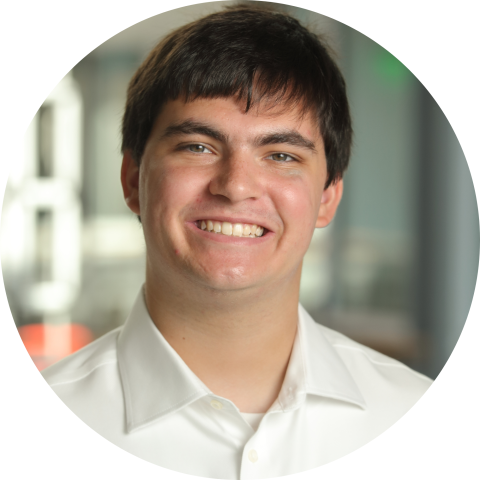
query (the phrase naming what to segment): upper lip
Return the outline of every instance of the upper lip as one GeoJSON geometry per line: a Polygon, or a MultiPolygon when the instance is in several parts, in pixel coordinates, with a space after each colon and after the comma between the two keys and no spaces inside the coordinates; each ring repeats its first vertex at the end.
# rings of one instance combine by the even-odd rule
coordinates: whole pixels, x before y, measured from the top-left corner
{"type": "Polygon", "coordinates": [[[273,226],[263,220],[256,219],[244,217],[233,217],[218,215],[210,215],[206,214],[205,216],[199,217],[194,219],[193,221],[197,221],[208,220],[222,222],[228,222],[232,224],[245,224],[256,225],[268,230],[273,230],[273,226]]]}

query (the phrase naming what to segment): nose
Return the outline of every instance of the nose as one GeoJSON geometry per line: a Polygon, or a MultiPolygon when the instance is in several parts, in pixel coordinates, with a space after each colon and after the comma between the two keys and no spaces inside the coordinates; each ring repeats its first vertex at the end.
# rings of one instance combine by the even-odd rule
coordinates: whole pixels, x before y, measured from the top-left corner
{"type": "Polygon", "coordinates": [[[228,199],[233,203],[237,203],[249,199],[255,199],[260,197],[262,192],[258,167],[253,160],[249,159],[247,155],[238,154],[236,155],[231,155],[226,158],[218,165],[214,175],[209,185],[209,190],[212,195],[219,195],[228,199]]]}

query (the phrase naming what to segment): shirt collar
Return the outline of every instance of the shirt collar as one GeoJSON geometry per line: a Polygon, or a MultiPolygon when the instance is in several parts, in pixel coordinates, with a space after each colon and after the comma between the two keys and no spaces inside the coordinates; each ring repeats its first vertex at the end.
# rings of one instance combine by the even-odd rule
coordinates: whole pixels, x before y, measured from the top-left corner
{"type": "Polygon", "coordinates": [[[117,349],[120,374],[124,393],[127,425],[127,431],[130,432],[155,421],[184,407],[211,392],[188,367],[181,358],[165,339],[153,322],[146,307],[142,288],[138,295],[131,312],[119,336],[117,349]]]}
{"type": "Polygon", "coordinates": [[[316,323],[301,305],[299,305],[298,314],[299,318],[297,334],[282,388],[277,401],[280,408],[285,411],[296,408],[307,394],[326,397],[354,404],[364,409],[366,408],[366,403],[358,387],[346,366],[333,346],[324,334],[321,326],[316,323]]]}
{"type": "MultiPolygon", "coordinates": [[[[117,349],[119,366],[125,401],[127,428],[128,433],[154,422],[160,418],[173,413],[204,396],[213,394],[188,367],[155,326],[147,310],[142,288],[138,295],[131,312],[119,336],[117,349]]],[[[284,411],[295,409],[307,394],[324,396],[358,405],[365,409],[365,402],[357,386],[343,362],[320,328],[304,309],[299,304],[299,315],[298,330],[284,382],[278,397],[271,410],[280,409],[284,411]]]]}

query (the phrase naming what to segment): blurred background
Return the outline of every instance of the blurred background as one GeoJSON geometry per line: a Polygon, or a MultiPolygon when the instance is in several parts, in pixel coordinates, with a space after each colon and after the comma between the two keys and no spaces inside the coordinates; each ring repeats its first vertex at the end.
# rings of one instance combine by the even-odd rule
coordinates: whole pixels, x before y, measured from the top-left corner
{"type": "MultiPolygon", "coordinates": [[[[456,136],[438,105],[416,78],[402,63],[366,36],[338,22],[301,8],[262,2],[270,8],[287,11],[328,39],[346,78],[354,123],[355,141],[351,165],[345,179],[345,194],[334,222],[327,229],[317,230],[305,259],[300,300],[316,320],[435,378],[444,366],[457,341],[467,317],[476,282],[479,256],[479,229],[477,204],[469,169],[456,136]]],[[[13,163],[3,203],[0,237],[2,267],[9,304],[25,347],[40,370],[124,323],[144,278],[145,248],[140,224],[124,203],[119,178],[120,164],[120,126],[128,81],[151,48],[171,30],[233,2],[212,2],[181,8],[148,19],[116,35],[85,57],[55,88],[39,110],[26,135],[24,151],[13,163]]]]}

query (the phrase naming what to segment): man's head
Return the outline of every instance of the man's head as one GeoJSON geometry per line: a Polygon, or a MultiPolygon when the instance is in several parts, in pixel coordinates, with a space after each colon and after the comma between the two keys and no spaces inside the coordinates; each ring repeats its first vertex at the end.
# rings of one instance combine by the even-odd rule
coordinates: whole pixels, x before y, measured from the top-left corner
{"type": "Polygon", "coordinates": [[[324,46],[295,20],[282,14],[243,7],[237,7],[202,19],[174,32],[155,48],[133,78],[130,85],[124,122],[122,181],[127,204],[142,220],[147,249],[147,284],[155,283],[165,289],[167,285],[177,292],[192,284],[223,291],[244,290],[253,287],[278,291],[281,285],[293,295],[297,294],[303,256],[308,247],[314,228],[326,226],[334,215],[342,194],[342,174],[347,165],[351,138],[350,120],[343,79],[324,46]],[[253,224],[263,228],[254,237],[244,234],[253,224]],[[220,230],[217,234],[209,230],[209,223],[220,230]],[[240,236],[235,236],[234,229],[242,229],[240,236]]]}
{"type": "Polygon", "coordinates": [[[133,77],[129,86],[122,131],[123,136],[122,151],[129,150],[135,160],[139,164],[154,123],[165,103],[182,97],[187,101],[197,98],[216,98],[235,97],[244,103],[245,112],[262,102],[277,106],[281,104],[287,108],[298,107],[302,113],[312,113],[323,138],[327,160],[328,177],[325,187],[341,178],[348,164],[352,137],[351,123],[344,80],[325,44],[293,18],[285,14],[248,6],[237,6],[208,16],[175,30],[154,48],[133,77]]]}

